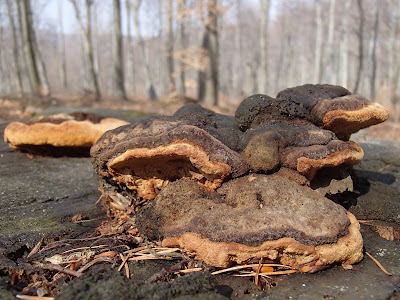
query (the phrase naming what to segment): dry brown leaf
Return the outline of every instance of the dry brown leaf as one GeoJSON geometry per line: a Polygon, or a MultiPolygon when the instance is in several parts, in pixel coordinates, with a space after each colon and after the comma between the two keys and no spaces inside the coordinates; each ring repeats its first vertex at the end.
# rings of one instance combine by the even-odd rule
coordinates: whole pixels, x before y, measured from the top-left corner
{"type": "Polygon", "coordinates": [[[400,229],[395,229],[392,227],[391,226],[375,225],[375,229],[376,231],[380,236],[381,237],[390,241],[394,241],[395,240],[400,239],[400,229]]]}

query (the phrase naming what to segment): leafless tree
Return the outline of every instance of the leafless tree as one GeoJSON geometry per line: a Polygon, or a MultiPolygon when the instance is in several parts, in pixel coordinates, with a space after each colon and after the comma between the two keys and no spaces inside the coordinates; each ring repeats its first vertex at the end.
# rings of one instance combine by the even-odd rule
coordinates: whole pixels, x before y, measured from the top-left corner
{"type": "Polygon", "coordinates": [[[219,51],[218,28],[218,17],[219,13],[217,4],[217,0],[207,0],[207,16],[204,23],[205,27],[202,40],[202,48],[206,49],[209,57],[209,76],[207,76],[206,72],[200,71],[199,74],[198,97],[199,101],[215,106],[218,105],[218,95],[219,73],[218,75],[219,67],[219,51]]]}
{"type": "Polygon", "coordinates": [[[129,0],[125,0],[125,5],[127,24],[127,41],[126,64],[127,67],[125,68],[126,76],[126,84],[128,91],[128,92],[135,93],[134,74],[134,69],[133,54],[134,50],[131,32],[131,19],[130,15],[131,9],[131,1],[129,0]]]}
{"type": "Polygon", "coordinates": [[[322,4],[322,0],[315,0],[316,22],[316,31],[314,59],[314,73],[313,82],[318,84],[321,80],[321,67],[322,47],[322,32],[323,28],[322,19],[322,7],[321,9],[322,4]]]}
{"type": "Polygon", "coordinates": [[[323,74],[322,78],[324,78],[326,82],[336,83],[337,79],[336,77],[335,62],[335,47],[333,43],[334,38],[335,26],[335,6],[336,0],[329,0],[329,17],[328,21],[329,23],[328,27],[327,54],[324,61],[324,67],[322,70],[323,74]]]}
{"type": "Polygon", "coordinates": [[[95,66],[95,62],[94,55],[92,37],[92,22],[91,9],[93,4],[93,0],[85,0],[86,23],[86,27],[83,22],[80,9],[76,0],[70,0],[74,8],[75,13],[78,24],[82,35],[84,39],[84,48],[89,66],[89,72],[91,80],[93,85],[93,89],[95,94],[96,100],[99,100],[101,96],[100,85],[99,87],[98,77],[95,66]]]}
{"type": "Polygon", "coordinates": [[[339,66],[339,78],[340,76],[339,84],[345,87],[348,87],[348,46],[349,40],[348,36],[349,28],[349,24],[348,24],[351,0],[344,0],[345,4],[344,9],[342,20],[341,28],[340,43],[339,47],[340,53],[339,66]]]}
{"type": "Polygon", "coordinates": [[[138,49],[141,59],[146,80],[146,89],[151,101],[156,101],[158,98],[154,87],[152,78],[148,62],[146,58],[145,51],[145,47],[143,39],[141,33],[139,18],[139,10],[142,0],[135,0],[132,9],[133,20],[135,25],[135,29],[136,41],[138,45],[138,49]]]}
{"type": "Polygon", "coordinates": [[[20,54],[19,53],[19,49],[15,24],[15,19],[14,15],[15,9],[12,1],[10,0],[6,1],[7,5],[7,9],[10,27],[11,27],[12,39],[12,46],[13,60],[16,76],[17,85],[20,93],[23,93],[24,89],[23,88],[23,82],[21,68],[19,58],[20,54]]]}
{"type": "Polygon", "coordinates": [[[165,0],[165,37],[166,59],[167,73],[169,84],[168,89],[170,92],[174,92],[176,88],[175,87],[174,68],[173,53],[174,39],[172,26],[173,16],[173,9],[172,0],[165,0]]]}
{"type": "Polygon", "coordinates": [[[354,93],[357,93],[360,86],[361,79],[363,74],[364,66],[364,32],[365,14],[363,4],[363,0],[357,0],[357,4],[359,12],[359,26],[357,35],[359,44],[358,55],[359,60],[358,65],[358,69],[356,75],[355,87],[353,88],[354,93]]]}
{"type": "Polygon", "coordinates": [[[63,2],[59,1],[57,2],[58,6],[58,20],[59,32],[58,36],[59,46],[60,78],[61,84],[64,90],[65,89],[67,88],[67,75],[66,66],[65,45],[65,36],[63,24],[63,10],[62,3],[63,2]]]}
{"type": "Polygon", "coordinates": [[[371,79],[370,90],[371,88],[370,95],[371,99],[375,99],[376,93],[376,89],[375,84],[376,80],[377,64],[377,53],[376,55],[377,48],[379,29],[380,6],[381,1],[376,1],[375,10],[375,17],[374,26],[373,37],[373,41],[372,58],[371,56],[372,62],[372,70],[371,79]]]}
{"type": "Polygon", "coordinates": [[[268,66],[268,24],[269,20],[270,0],[260,0],[260,4],[261,8],[260,13],[260,51],[261,69],[261,73],[259,77],[261,79],[260,90],[261,93],[268,93],[268,71],[269,73],[268,66]]]}
{"type": "Polygon", "coordinates": [[[30,76],[28,77],[30,78],[31,90],[33,94],[44,96],[48,96],[50,93],[47,77],[44,66],[43,62],[40,56],[39,47],[37,43],[36,34],[33,26],[33,22],[31,5],[30,0],[18,0],[18,8],[20,11],[20,24],[22,29],[24,46],[24,51],[29,72],[30,76]]]}
{"type": "Polygon", "coordinates": [[[126,94],[124,84],[123,59],[122,46],[122,36],[121,13],[121,7],[120,0],[113,0],[113,60],[114,70],[113,75],[114,91],[118,97],[126,101],[126,94]]]}

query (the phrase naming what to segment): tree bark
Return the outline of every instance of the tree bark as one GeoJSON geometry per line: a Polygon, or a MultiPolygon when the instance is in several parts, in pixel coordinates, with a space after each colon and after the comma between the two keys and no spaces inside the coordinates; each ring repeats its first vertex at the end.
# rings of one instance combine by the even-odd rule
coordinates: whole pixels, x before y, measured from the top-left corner
{"type": "Polygon", "coordinates": [[[236,17],[236,23],[234,41],[234,63],[232,75],[233,89],[233,95],[235,99],[242,95],[243,91],[243,86],[242,82],[243,78],[241,68],[243,62],[241,61],[242,55],[242,25],[241,18],[242,0],[237,0],[236,17]]]}
{"type": "Polygon", "coordinates": [[[321,80],[321,68],[322,46],[322,13],[321,4],[322,6],[321,0],[315,0],[316,22],[316,37],[315,41],[314,62],[314,71],[313,82],[318,84],[321,80]]]}
{"type": "Polygon", "coordinates": [[[346,88],[348,87],[348,30],[349,32],[348,26],[349,10],[351,2],[350,0],[345,0],[345,4],[342,21],[341,28],[341,35],[339,48],[340,53],[339,68],[339,78],[340,76],[339,84],[342,86],[346,88]]]}
{"type": "MultiPolygon", "coordinates": [[[[182,52],[186,48],[185,41],[185,13],[187,8],[186,7],[186,0],[182,0],[178,2],[178,12],[180,12],[181,16],[179,20],[179,46],[182,52]]],[[[186,88],[185,83],[186,79],[185,68],[185,63],[181,60],[179,60],[179,85],[180,89],[179,91],[182,95],[186,95],[186,88]]]]}
{"type": "Polygon", "coordinates": [[[113,60],[114,70],[113,74],[114,90],[118,97],[119,97],[123,100],[126,100],[126,93],[124,85],[123,61],[122,44],[121,14],[121,7],[120,0],[113,0],[113,60]]]}
{"type": "Polygon", "coordinates": [[[363,0],[357,0],[357,4],[359,11],[359,16],[360,16],[358,33],[359,47],[359,57],[358,70],[357,70],[355,86],[353,90],[354,93],[357,93],[360,85],[361,80],[364,67],[364,54],[363,56],[364,48],[364,29],[365,17],[363,5],[363,0]]]}
{"type": "Polygon", "coordinates": [[[130,0],[125,0],[126,7],[127,29],[128,40],[127,53],[126,58],[127,56],[127,68],[125,68],[126,74],[126,83],[127,85],[128,93],[135,93],[135,89],[134,76],[135,73],[134,70],[133,51],[134,53],[133,44],[131,30],[131,18],[130,13],[131,9],[130,0]]]}
{"type": "Polygon", "coordinates": [[[92,87],[95,93],[96,101],[100,100],[101,94],[99,85],[98,80],[98,76],[96,71],[94,58],[92,36],[92,27],[91,8],[93,4],[93,0],[85,0],[86,16],[86,28],[82,21],[81,14],[78,6],[76,0],[70,0],[74,8],[77,21],[83,37],[84,37],[84,46],[89,66],[89,72],[91,79],[92,83],[92,87]]]}
{"type": "Polygon", "coordinates": [[[45,69],[43,72],[44,78],[41,78],[40,70],[39,69],[40,59],[39,55],[40,55],[34,30],[33,25],[32,12],[30,2],[30,0],[19,0],[19,6],[21,19],[20,19],[24,42],[24,50],[25,54],[30,77],[31,89],[33,94],[43,96],[48,96],[50,93],[45,74],[45,69]]]}
{"type": "Polygon", "coordinates": [[[151,76],[150,69],[146,58],[145,51],[144,43],[142,38],[140,26],[139,19],[138,11],[142,1],[140,0],[135,0],[135,1],[132,8],[133,19],[135,26],[135,30],[136,40],[138,44],[139,55],[142,62],[146,80],[146,89],[151,101],[155,101],[158,99],[153,83],[151,76]]]}
{"type": "Polygon", "coordinates": [[[199,72],[199,90],[198,97],[199,101],[204,102],[209,105],[218,106],[218,94],[219,74],[218,75],[219,56],[218,24],[218,17],[217,0],[207,0],[207,17],[205,21],[205,31],[204,29],[202,48],[207,49],[209,61],[209,76],[207,76],[206,72],[199,72]]]}
{"type": "Polygon", "coordinates": [[[372,60],[372,66],[371,83],[370,89],[371,87],[370,95],[370,100],[374,100],[376,96],[376,78],[377,62],[377,58],[376,51],[378,39],[379,31],[380,8],[380,1],[376,1],[376,6],[374,26],[373,39],[372,60]]]}
{"type": "Polygon", "coordinates": [[[173,49],[174,40],[173,39],[172,21],[173,9],[172,4],[172,0],[165,0],[165,14],[166,18],[165,23],[165,39],[166,57],[166,61],[168,80],[169,81],[168,92],[173,92],[177,89],[175,87],[174,72],[173,49]]]}
{"type": "Polygon", "coordinates": [[[268,33],[269,12],[270,8],[270,0],[260,0],[261,11],[260,22],[260,47],[261,73],[259,77],[261,79],[260,92],[266,94],[268,91],[268,33]]]}
{"type": "Polygon", "coordinates": [[[62,1],[57,1],[58,7],[58,11],[59,31],[58,42],[59,48],[59,56],[60,62],[59,60],[60,68],[60,79],[61,85],[63,89],[67,89],[67,75],[66,66],[65,45],[65,35],[63,25],[62,1]]]}
{"type": "Polygon", "coordinates": [[[14,19],[14,8],[13,4],[11,0],[7,0],[7,8],[9,20],[10,28],[11,26],[12,42],[13,40],[12,47],[13,59],[16,76],[16,84],[18,88],[18,92],[22,94],[23,94],[24,90],[23,85],[23,81],[20,63],[19,62],[19,56],[20,56],[17,38],[17,36],[14,19]]]}
{"type": "Polygon", "coordinates": [[[335,65],[335,55],[334,51],[335,47],[333,45],[333,41],[335,29],[335,4],[336,0],[329,0],[329,21],[328,32],[327,51],[326,62],[325,60],[323,71],[322,69],[323,74],[322,78],[325,78],[325,81],[329,83],[335,84],[337,80],[336,76],[335,65]]]}

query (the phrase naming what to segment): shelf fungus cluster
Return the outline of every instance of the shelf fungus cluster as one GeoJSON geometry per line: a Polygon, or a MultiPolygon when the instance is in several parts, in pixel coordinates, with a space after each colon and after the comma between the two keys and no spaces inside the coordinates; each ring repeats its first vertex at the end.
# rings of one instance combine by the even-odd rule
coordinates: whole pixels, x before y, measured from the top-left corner
{"type": "Polygon", "coordinates": [[[107,131],[129,123],[125,121],[113,118],[105,118],[89,113],[77,112],[68,114],[60,114],[35,118],[25,123],[19,122],[12,122],[5,128],[4,135],[4,139],[9,145],[11,149],[18,150],[35,154],[58,156],[90,156],[90,147],[107,131]]]}
{"type": "Polygon", "coordinates": [[[135,124],[123,126],[105,133],[91,149],[92,162],[96,171],[105,206],[113,217],[130,220],[129,226],[137,226],[140,233],[151,239],[160,240],[164,246],[178,247],[213,266],[222,267],[263,259],[285,264],[302,272],[314,272],[335,264],[349,267],[362,259],[363,243],[356,218],[341,206],[325,197],[326,193],[340,193],[350,188],[352,182],[346,171],[349,166],[359,163],[364,153],[356,143],[349,141],[350,135],[363,128],[385,121],[389,115],[382,106],[373,103],[338,86],[324,85],[307,85],[284,90],[274,99],[264,95],[254,95],[244,100],[238,108],[234,117],[222,115],[193,104],[182,107],[172,116],[155,117],[135,124]],[[342,180],[336,179],[339,173],[342,180]]]}

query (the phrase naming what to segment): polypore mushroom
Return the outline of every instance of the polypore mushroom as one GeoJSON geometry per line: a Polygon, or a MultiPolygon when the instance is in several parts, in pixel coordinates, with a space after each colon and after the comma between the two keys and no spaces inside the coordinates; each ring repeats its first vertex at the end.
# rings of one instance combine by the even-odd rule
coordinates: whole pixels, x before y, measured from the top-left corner
{"type": "Polygon", "coordinates": [[[362,251],[363,245],[358,222],[352,214],[346,213],[345,209],[307,187],[301,186],[282,176],[253,174],[226,182],[214,192],[210,192],[192,181],[180,180],[170,184],[157,195],[156,199],[140,210],[136,218],[138,228],[141,233],[152,239],[162,240],[162,245],[168,247],[178,247],[215,267],[227,267],[235,263],[242,263],[263,258],[284,264],[303,272],[314,272],[335,264],[342,264],[346,267],[361,260],[363,256],[362,251]]]}
{"type": "Polygon", "coordinates": [[[244,100],[236,111],[236,118],[238,126],[242,131],[256,127],[266,122],[296,120],[294,119],[306,120],[320,127],[334,132],[339,139],[348,140],[351,134],[359,130],[385,121],[389,116],[387,110],[382,106],[376,103],[371,102],[359,95],[353,94],[344,88],[339,86],[327,85],[314,85],[309,84],[287,89],[278,93],[276,99],[263,95],[254,95],[244,100]]]}
{"type": "Polygon", "coordinates": [[[92,161],[95,169],[99,176],[103,195],[118,195],[119,199],[129,199],[118,205],[127,208],[126,204],[135,207],[142,199],[149,200],[154,199],[158,192],[170,182],[182,178],[192,179],[210,190],[214,190],[220,186],[226,178],[240,176],[248,170],[248,166],[241,155],[229,148],[206,131],[206,124],[202,129],[196,126],[188,124],[188,120],[180,120],[176,117],[157,117],[132,125],[127,125],[105,133],[91,149],[92,161]]]}
{"type": "Polygon", "coordinates": [[[358,164],[361,160],[363,156],[363,152],[361,148],[353,142],[337,140],[335,134],[330,131],[321,129],[310,123],[295,121],[291,123],[272,122],[272,121],[252,129],[248,129],[244,134],[241,140],[240,145],[243,154],[253,171],[271,172],[283,166],[297,171],[311,181],[315,176],[318,170],[328,167],[335,167],[341,165],[351,165],[358,164]]]}
{"type": "Polygon", "coordinates": [[[113,118],[104,118],[93,114],[85,113],[73,113],[69,114],[61,114],[50,116],[40,117],[24,123],[20,122],[12,122],[5,128],[4,135],[5,142],[9,143],[10,148],[24,151],[36,154],[41,154],[58,156],[67,155],[79,155],[88,156],[91,147],[100,137],[104,132],[129,123],[125,121],[113,118]]]}

